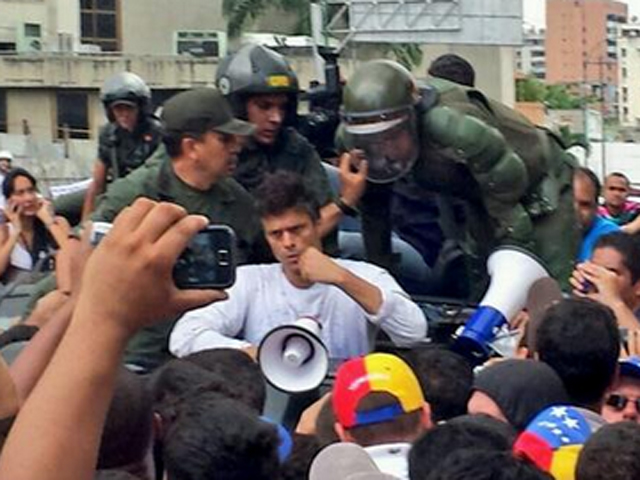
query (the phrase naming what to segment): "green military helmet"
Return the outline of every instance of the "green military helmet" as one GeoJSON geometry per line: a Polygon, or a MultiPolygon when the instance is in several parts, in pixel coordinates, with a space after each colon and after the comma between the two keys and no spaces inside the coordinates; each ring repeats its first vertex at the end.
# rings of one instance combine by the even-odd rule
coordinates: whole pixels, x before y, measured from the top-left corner
{"type": "Polygon", "coordinates": [[[350,117],[363,118],[387,114],[414,107],[417,100],[415,82],[410,72],[399,64],[389,60],[375,60],[366,63],[356,70],[349,80],[344,90],[343,99],[343,114],[348,123],[350,117]]]}
{"type": "Polygon", "coordinates": [[[141,77],[131,72],[121,72],[106,79],[100,91],[100,98],[103,104],[109,120],[113,121],[113,116],[110,111],[110,107],[118,103],[128,104],[138,107],[142,113],[146,115],[150,113],[151,105],[151,90],[141,77]]]}
{"type": "Polygon", "coordinates": [[[378,183],[386,183],[394,181],[411,170],[419,154],[415,107],[419,99],[412,75],[398,63],[387,60],[375,60],[364,64],[354,72],[344,88],[342,118],[346,145],[353,149],[361,150],[369,165],[368,181],[378,183]]]}

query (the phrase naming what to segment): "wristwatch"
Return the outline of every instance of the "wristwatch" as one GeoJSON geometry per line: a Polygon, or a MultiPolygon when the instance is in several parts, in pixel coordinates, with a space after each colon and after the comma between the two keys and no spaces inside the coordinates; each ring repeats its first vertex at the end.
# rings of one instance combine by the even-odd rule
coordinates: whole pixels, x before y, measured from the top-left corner
{"type": "Polygon", "coordinates": [[[357,217],[359,213],[357,209],[345,203],[341,196],[335,200],[335,203],[339,209],[340,209],[343,214],[352,217],[357,217]]]}

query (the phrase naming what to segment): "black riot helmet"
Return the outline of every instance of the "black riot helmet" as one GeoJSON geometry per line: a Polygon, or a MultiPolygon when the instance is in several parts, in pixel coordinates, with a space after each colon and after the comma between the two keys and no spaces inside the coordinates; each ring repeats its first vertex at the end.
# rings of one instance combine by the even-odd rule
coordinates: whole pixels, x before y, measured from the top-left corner
{"type": "Polygon", "coordinates": [[[100,98],[102,102],[109,120],[113,122],[113,116],[109,108],[117,103],[125,103],[135,105],[139,108],[141,116],[144,117],[151,113],[151,92],[149,88],[142,78],[135,74],[130,72],[121,72],[106,79],[101,89],[100,98]]]}
{"type": "Polygon", "coordinates": [[[247,119],[246,102],[250,96],[260,94],[274,94],[285,93],[289,98],[285,123],[290,124],[295,121],[297,106],[297,96],[299,92],[298,79],[287,60],[280,54],[264,46],[255,44],[246,44],[235,53],[227,56],[221,61],[216,73],[216,84],[219,90],[227,97],[237,117],[247,119]]]}

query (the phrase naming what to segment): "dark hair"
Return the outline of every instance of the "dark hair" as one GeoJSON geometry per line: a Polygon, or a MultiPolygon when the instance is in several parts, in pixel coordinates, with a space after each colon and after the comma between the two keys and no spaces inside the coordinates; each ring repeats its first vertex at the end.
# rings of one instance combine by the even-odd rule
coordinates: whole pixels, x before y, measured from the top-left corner
{"type": "Polygon", "coordinates": [[[213,128],[219,126],[212,121],[207,121],[200,119],[193,119],[193,121],[189,122],[182,131],[172,131],[163,129],[162,134],[162,141],[165,147],[167,153],[170,158],[178,157],[182,152],[182,140],[185,138],[192,138],[198,140],[202,140],[202,137],[207,133],[213,130],[213,128]]]}
{"type": "Polygon", "coordinates": [[[200,351],[183,357],[184,361],[190,362],[218,376],[228,384],[229,389],[233,390],[235,397],[260,414],[263,410],[266,400],[266,384],[259,365],[245,353],[239,350],[230,348],[217,348],[200,351]]]}
{"type": "Polygon", "coordinates": [[[604,235],[599,238],[594,247],[594,251],[601,248],[610,248],[615,250],[621,255],[624,266],[629,270],[632,284],[640,280],[640,241],[636,236],[628,234],[624,232],[614,232],[609,234],[604,235]]]}
{"type": "Polygon", "coordinates": [[[625,182],[628,188],[629,185],[630,187],[630,181],[628,177],[624,174],[621,172],[613,172],[608,175],[607,175],[606,179],[610,178],[611,177],[615,177],[622,178],[625,182]]]}
{"type": "Polygon", "coordinates": [[[422,387],[424,397],[431,407],[431,418],[435,422],[446,420],[466,413],[473,380],[473,371],[469,363],[458,354],[442,348],[427,348],[409,351],[403,356],[417,376],[422,387]]]}
{"type": "Polygon", "coordinates": [[[640,479],[640,437],[640,424],[626,421],[605,425],[592,435],[585,444],[578,459],[576,470],[576,480],[598,480],[602,479],[615,480],[640,479]]]}
{"type": "Polygon", "coordinates": [[[229,388],[229,382],[219,376],[183,359],[175,359],[168,362],[155,372],[150,379],[150,387],[153,397],[153,411],[159,413],[165,427],[171,424],[174,420],[182,403],[191,396],[205,392],[215,392],[231,398],[236,398],[233,388],[229,388]]]}
{"type": "MultiPolygon", "coordinates": [[[[554,480],[551,475],[538,469],[534,464],[527,460],[516,458],[511,453],[469,449],[463,449],[452,454],[434,471],[424,479],[435,480],[554,480]]],[[[424,478],[410,476],[411,480],[421,480],[424,478]]]]}
{"type": "Polygon", "coordinates": [[[547,310],[537,331],[536,344],[536,351],[540,359],[552,367],[561,378],[572,402],[580,406],[590,408],[598,408],[607,390],[615,379],[620,348],[620,337],[616,319],[611,309],[604,305],[587,299],[564,299],[547,310]]]}
{"type": "Polygon", "coordinates": [[[428,72],[431,76],[445,79],[463,85],[471,87],[475,87],[475,72],[471,64],[463,58],[454,54],[444,54],[433,61],[429,67],[428,72]]]}
{"type": "Polygon", "coordinates": [[[309,473],[312,461],[322,448],[316,437],[312,435],[303,435],[295,433],[292,435],[293,445],[292,450],[290,455],[282,465],[279,480],[307,480],[309,477],[309,473]]]}
{"type": "Polygon", "coordinates": [[[590,182],[594,188],[594,203],[596,206],[599,202],[599,197],[601,190],[601,184],[598,178],[594,172],[590,169],[586,167],[578,167],[574,172],[574,177],[583,178],[590,182]]]}
{"type": "Polygon", "coordinates": [[[254,196],[257,200],[257,208],[261,218],[279,215],[289,210],[294,209],[301,210],[308,214],[315,223],[320,217],[320,208],[317,201],[313,195],[305,185],[302,177],[298,174],[286,171],[279,171],[267,175],[256,190],[254,196]]]}
{"type": "Polygon", "coordinates": [[[97,466],[98,469],[109,469],[128,466],[138,462],[142,462],[149,451],[152,442],[153,426],[153,414],[151,396],[144,383],[142,378],[122,367],[119,372],[113,398],[110,405],[102,434],[97,466]]]}
{"type": "Polygon", "coordinates": [[[178,417],[168,431],[164,442],[164,462],[169,480],[186,480],[212,478],[219,480],[270,480],[277,478],[279,467],[278,450],[279,438],[274,426],[259,419],[256,414],[240,403],[213,393],[205,393],[186,400],[181,407],[178,417]]]}
{"type": "Polygon", "coordinates": [[[507,424],[486,415],[466,415],[437,426],[427,431],[413,444],[408,457],[410,478],[418,480],[425,479],[432,472],[437,470],[440,464],[455,452],[464,449],[480,449],[501,452],[510,452],[515,438],[515,431],[507,424]]]}
{"type": "MultiPolygon", "coordinates": [[[[368,425],[356,426],[348,429],[349,434],[352,436],[356,443],[364,447],[402,441],[409,442],[413,441],[421,432],[422,426],[421,420],[422,414],[422,410],[417,410],[399,415],[391,420],[368,425]]],[[[356,410],[359,412],[377,409],[385,406],[397,404],[398,400],[391,394],[384,392],[371,392],[361,399],[356,410]]]]}
{"type": "Polygon", "coordinates": [[[8,199],[13,194],[15,187],[15,182],[18,177],[24,177],[28,179],[33,185],[37,190],[37,181],[35,177],[29,172],[25,168],[16,167],[6,174],[2,186],[2,191],[5,198],[8,199]]]}

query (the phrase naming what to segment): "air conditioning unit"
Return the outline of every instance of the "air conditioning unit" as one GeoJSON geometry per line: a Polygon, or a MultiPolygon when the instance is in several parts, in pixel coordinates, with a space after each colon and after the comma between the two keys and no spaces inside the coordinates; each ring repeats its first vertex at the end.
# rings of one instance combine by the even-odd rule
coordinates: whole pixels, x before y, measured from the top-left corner
{"type": "Polygon", "coordinates": [[[227,52],[227,37],[226,32],[221,31],[188,30],[190,31],[178,31],[174,33],[174,50],[177,55],[190,55],[196,57],[209,57],[220,58],[225,56],[227,52]]]}
{"type": "Polygon", "coordinates": [[[43,50],[42,29],[40,24],[34,23],[24,23],[17,28],[16,49],[18,53],[22,53],[39,52],[43,50]]]}

